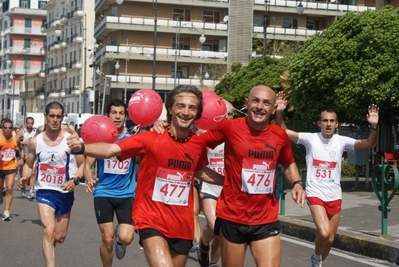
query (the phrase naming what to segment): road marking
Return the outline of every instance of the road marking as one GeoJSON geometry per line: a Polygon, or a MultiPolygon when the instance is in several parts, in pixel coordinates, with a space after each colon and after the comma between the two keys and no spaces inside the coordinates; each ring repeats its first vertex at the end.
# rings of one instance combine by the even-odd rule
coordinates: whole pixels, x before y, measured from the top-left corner
{"type": "MultiPolygon", "coordinates": [[[[391,266],[389,265],[385,265],[379,264],[375,262],[370,262],[366,260],[359,258],[354,257],[337,251],[332,250],[331,249],[330,254],[350,260],[358,262],[365,264],[369,266],[382,267],[391,266]]],[[[309,244],[305,242],[292,239],[282,236],[281,235],[281,239],[284,241],[307,247],[313,249],[314,247],[314,245],[313,244],[309,244]]]]}

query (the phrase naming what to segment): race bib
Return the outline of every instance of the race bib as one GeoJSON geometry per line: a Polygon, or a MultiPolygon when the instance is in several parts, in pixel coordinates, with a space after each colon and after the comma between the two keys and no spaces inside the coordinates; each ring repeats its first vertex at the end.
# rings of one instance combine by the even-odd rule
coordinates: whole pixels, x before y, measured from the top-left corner
{"type": "Polygon", "coordinates": [[[224,158],[209,158],[209,167],[213,170],[219,174],[224,175],[224,158]]]}
{"type": "Polygon", "coordinates": [[[66,169],[63,165],[63,167],[59,167],[47,164],[41,163],[39,163],[38,181],[42,188],[43,187],[49,187],[57,189],[61,189],[66,181],[66,169]]]}
{"type": "Polygon", "coordinates": [[[127,159],[123,161],[119,161],[116,157],[113,157],[109,159],[104,159],[104,173],[113,174],[126,174],[129,172],[130,162],[131,164],[131,159],[127,159]]]}
{"type": "Polygon", "coordinates": [[[242,176],[242,191],[251,194],[269,194],[273,193],[275,175],[276,163],[273,161],[263,159],[245,158],[243,160],[241,178],[242,176]]]}
{"type": "Polygon", "coordinates": [[[1,160],[4,161],[8,161],[15,160],[13,159],[17,156],[16,155],[15,149],[9,148],[5,148],[7,149],[2,150],[2,156],[1,160]]]}
{"type": "Polygon", "coordinates": [[[319,182],[334,182],[334,178],[333,174],[334,174],[337,163],[335,162],[324,161],[320,160],[314,159],[312,164],[311,173],[311,179],[315,179],[319,182]]]}
{"type": "Polygon", "coordinates": [[[185,171],[172,169],[162,168],[158,168],[154,186],[153,194],[152,199],[154,201],[162,202],[168,205],[187,206],[191,183],[192,177],[190,173],[185,171]]]}

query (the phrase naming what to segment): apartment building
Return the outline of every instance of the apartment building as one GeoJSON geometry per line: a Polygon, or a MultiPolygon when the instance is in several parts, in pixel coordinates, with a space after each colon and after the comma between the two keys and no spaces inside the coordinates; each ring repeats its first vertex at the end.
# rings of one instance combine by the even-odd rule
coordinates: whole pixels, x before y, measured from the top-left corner
{"type": "MultiPolygon", "coordinates": [[[[96,19],[94,34],[97,43],[96,58],[96,66],[111,79],[111,97],[123,98],[126,91],[128,100],[133,92],[141,88],[154,88],[163,96],[177,84],[189,84],[212,89],[224,74],[228,65],[234,62],[241,62],[245,65],[255,56],[259,56],[253,50],[253,39],[265,39],[269,44],[275,40],[305,41],[314,34],[327,28],[334,22],[349,11],[359,12],[370,9],[375,9],[376,0],[339,0],[323,1],[255,0],[191,0],[187,1],[175,0],[95,0],[96,19]]],[[[274,53],[271,49],[267,49],[268,56],[274,53]]]]}
{"type": "Polygon", "coordinates": [[[47,11],[47,16],[43,24],[43,31],[46,35],[45,54],[45,67],[46,71],[42,74],[44,81],[44,95],[41,95],[45,102],[58,101],[64,105],[66,113],[93,113],[94,92],[92,91],[93,69],[89,68],[88,66],[92,60],[93,54],[90,44],[93,40],[94,20],[94,6],[93,1],[75,0],[51,0],[42,8],[47,11]]]}
{"type": "Polygon", "coordinates": [[[41,31],[42,20],[46,17],[46,12],[40,9],[48,1],[3,0],[1,4],[0,29],[1,29],[0,50],[1,65],[0,72],[1,87],[0,92],[0,118],[7,117],[14,120],[17,112],[22,113],[28,109],[32,110],[37,107],[38,103],[31,101],[36,97],[35,90],[40,89],[35,87],[36,83],[28,81],[27,76],[40,73],[43,56],[41,52],[43,48],[43,40],[46,36],[41,31]],[[27,91],[22,89],[27,87],[27,91]]]}

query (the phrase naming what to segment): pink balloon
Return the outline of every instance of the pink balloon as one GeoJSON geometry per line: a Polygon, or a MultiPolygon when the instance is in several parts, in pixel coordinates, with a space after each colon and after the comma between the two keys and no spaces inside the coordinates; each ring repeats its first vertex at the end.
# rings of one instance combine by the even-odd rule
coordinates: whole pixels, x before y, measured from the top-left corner
{"type": "Polygon", "coordinates": [[[216,96],[214,95],[218,96],[217,95],[215,92],[208,89],[202,89],[201,92],[203,96],[204,97],[209,95],[213,95],[216,96]]]}
{"type": "Polygon", "coordinates": [[[87,143],[103,142],[110,143],[114,143],[118,136],[118,131],[113,121],[109,118],[105,116],[100,115],[96,115],[87,119],[83,124],[81,128],[81,136],[84,142],[87,143]]]}
{"type": "Polygon", "coordinates": [[[216,127],[221,121],[225,120],[225,117],[227,110],[224,100],[216,94],[211,91],[213,93],[208,93],[204,94],[204,91],[208,91],[210,90],[202,90],[203,96],[203,108],[202,117],[195,121],[195,125],[200,129],[205,130],[210,130],[216,127]]]}
{"type": "Polygon", "coordinates": [[[134,93],[131,97],[129,101],[128,108],[129,115],[133,122],[138,125],[143,126],[148,126],[152,124],[157,120],[158,120],[162,112],[163,108],[163,104],[162,100],[160,96],[156,91],[149,89],[140,89],[134,93]]]}

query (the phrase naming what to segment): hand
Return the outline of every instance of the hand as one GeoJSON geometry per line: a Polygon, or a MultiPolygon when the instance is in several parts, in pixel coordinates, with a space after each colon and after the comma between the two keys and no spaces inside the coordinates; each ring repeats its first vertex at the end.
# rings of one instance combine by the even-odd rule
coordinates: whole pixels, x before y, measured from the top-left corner
{"type": "Polygon", "coordinates": [[[18,162],[19,167],[20,166],[23,166],[25,164],[25,160],[21,158],[18,162]]]}
{"type": "Polygon", "coordinates": [[[303,188],[299,183],[292,188],[291,193],[292,198],[297,204],[301,204],[301,208],[303,208],[305,203],[306,198],[306,194],[304,189],[303,188]]]}
{"type": "Polygon", "coordinates": [[[378,112],[379,114],[379,109],[377,105],[373,104],[368,107],[368,113],[366,117],[369,124],[373,126],[373,127],[377,126],[379,118],[378,112]]]}
{"type": "Polygon", "coordinates": [[[67,139],[67,144],[71,150],[71,151],[75,153],[79,153],[81,151],[82,147],[82,143],[80,140],[80,138],[75,129],[72,125],[69,125],[68,127],[71,134],[67,139]]]}
{"type": "Polygon", "coordinates": [[[154,131],[159,134],[162,134],[164,131],[165,127],[169,126],[169,123],[166,122],[162,120],[157,120],[154,124],[152,128],[151,127],[150,131],[154,131]]]}
{"type": "Polygon", "coordinates": [[[285,110],[287,106],[287,102],[286,97],[284,92],[280,91],[281,92],[277,93],[276,98],[276,104],[277,106],[276,111],[281,111],[285,110]]]}
{"type": "Polygon", "coordinates": [[[18,181],[18,188],[21,190],[24,186],[26,183],[27,177],[21,177],[18,181]]]}
{"type": "Polygon", "coordinates": [[[94,187],[98,184],[98,177],[97,179],[93,179],[89,181],[86,180],[86,192],[88,193],[92,193],[94,191],[94,187]]]}
{"type": "Polygon", "coordinates": [[[62,189],[62,190],[70,192],[74,191],[75,187],[75,183],[74,183],[73,179],[71,179],[65,183],[62,189]]]}

